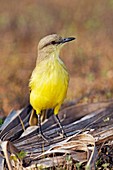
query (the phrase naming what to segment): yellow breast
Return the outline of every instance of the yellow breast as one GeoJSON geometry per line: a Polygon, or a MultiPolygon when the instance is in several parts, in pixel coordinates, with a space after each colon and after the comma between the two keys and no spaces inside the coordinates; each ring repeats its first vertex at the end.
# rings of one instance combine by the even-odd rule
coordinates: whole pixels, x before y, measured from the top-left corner
{"type": "Polygon", "coordinates": [[[40,64],[38,64],[32,74],[29,86],[30,86],[31,91],[30,98],[30,102],[33,107],[36,111],[40,113],[40,111],[46,109],[50,108],[54,108],[58,105],[60,106],[62,103],[66,95],[68,86],[69,77],[66,69],[62,61],[58,58],[56,59],[50,59],[42,61],[40,64]]]}

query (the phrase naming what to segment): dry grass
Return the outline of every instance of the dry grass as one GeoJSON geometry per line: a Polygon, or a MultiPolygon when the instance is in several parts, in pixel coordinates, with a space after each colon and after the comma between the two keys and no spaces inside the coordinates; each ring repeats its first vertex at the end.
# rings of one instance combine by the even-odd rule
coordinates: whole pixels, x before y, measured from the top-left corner
{"type": "Polygon", "coordinates": [[[113,22],[112,18],[113,14],[113,1],[111,0],[90,1],[90,0],[83,1],[73,0],[72,1],[66,0],[59,1],[55,0],[43,1],[40,0],[36,1],[24,0],[19,2],[12,0],[9,4],[8,0],[5,1],[1,0],[0,5],[0,39],[1,37],[0,46],[0,70],[1,74],[0,79],[0,111],[6,114],[13,108],[17,109],[23,107],[27,103],[29,94],[28,83],[29,78],[35,64],[36,56],[36,47],[38,42],[40,38],[48,34],[53,33],[57,33],[63,36],[73,36],[78,37],[76,41],[70,44],[62,50],[62,54],[61,55],[70,73],[70,84],[68,92],[67,99],[80,97],[82,95],[93,90],[100,92],[101,91],[102,93],[93,97],[99,100],[113,97],[113,56],[112,58],[113,50],[113,33],[112,28],[113,22]]]}

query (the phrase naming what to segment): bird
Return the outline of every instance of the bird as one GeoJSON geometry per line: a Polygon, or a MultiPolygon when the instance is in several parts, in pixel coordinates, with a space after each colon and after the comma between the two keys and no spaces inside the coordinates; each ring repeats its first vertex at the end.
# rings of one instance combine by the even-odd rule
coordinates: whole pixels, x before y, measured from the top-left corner
{"type": "Polygon", "coordinates": [[[46,36],[39,41],[38,48],[37,47],[38,54],[36,62],[36,65],[31,75],[31,77],[29,81],[30,95],[30,103],[33,108],[36,112],[37,117],[38,121],[38,131],[39,135],[41,135],[44,140],[47,140],[47,138],[43,133],[41,123],[41,114],[42,116],[44,110],[48,109],[52,109],[57,122],[58,123],[60,128],[63,135],[64,136],[66,136],[63,127],[60,122],[58,115],[60,108],[63,102],[66,97],[69,81],[69,74],[65,65],[61,59],[60,56],[60,52],[62,47],[68,42],[69,42],[76,39],[73,37],[64,38],[56,34],[52,34],[46,36]]]}

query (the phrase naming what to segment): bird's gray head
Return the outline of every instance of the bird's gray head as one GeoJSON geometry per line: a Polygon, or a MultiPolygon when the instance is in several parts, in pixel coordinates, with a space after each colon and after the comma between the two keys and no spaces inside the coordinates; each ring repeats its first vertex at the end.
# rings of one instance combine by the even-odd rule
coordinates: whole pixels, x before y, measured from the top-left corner
{"type": "Polygon", "coordinates": [[[61,38],[63,37],[56,35],[58,34],[51,34],[53,35],[49,35],[41,39],[39,43],[38,48],[40,50],[51,46],[54,47],[56,46],[57,47],[62,45],[66,43],[67,42],[71,41],[75,39],[74,37],[65,38],[61,38]]]}
{"type": "MultiPolygon", "coordinates": [[[[62,46],[66,43],[75,39],[74,37],[63,38],[60,36],[56,34],[51,34],[53,35],[49,35],[41,39],[38,45],[38,57],[42,56],[43,55],[49,55],[53,53],[59,53],[62,46]]],[[[43,57],[44,59],[44,56],[43,57]]]]}

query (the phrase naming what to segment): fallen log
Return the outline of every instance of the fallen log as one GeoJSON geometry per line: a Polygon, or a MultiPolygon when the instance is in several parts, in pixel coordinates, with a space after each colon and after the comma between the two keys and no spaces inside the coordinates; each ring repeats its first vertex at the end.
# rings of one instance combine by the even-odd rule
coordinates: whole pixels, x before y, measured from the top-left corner
{"type": "Polygon", "coordinates": [[[73,168],[78,165],[77,163],[80,163],[80,165],[90,169],[95,169],[96,165],[96,161],[98,158],[98,152],[100,148],[102,143],[113,141],[113,100],[109,101],[87,104],[81,104],[77,105],[73,103],[62,108],[59,114],[60,119],[68,138],[63,138],[61,134],[60,135],[60,130],[56,123],[54,119],[54,115],[51,116],[43,122],[42,127],[44,134],[49,137],[48,142],[44,141],[37,133],[38,126],[34,126],[30,127],[29,124],[29,120],[32,108],[30,105],[23,109],[18,111],[13,111],[9,114],[1,128],[0,137],[1,141],[1,145],[0,149],[1,153],[0,158],[0,165],[4,170],[4,167],[8,169],[24,169],[24,170],[32,168],[42,169],[47,168],[57,168],[61,166],[65,169],[70,167],[73,168]]]}

